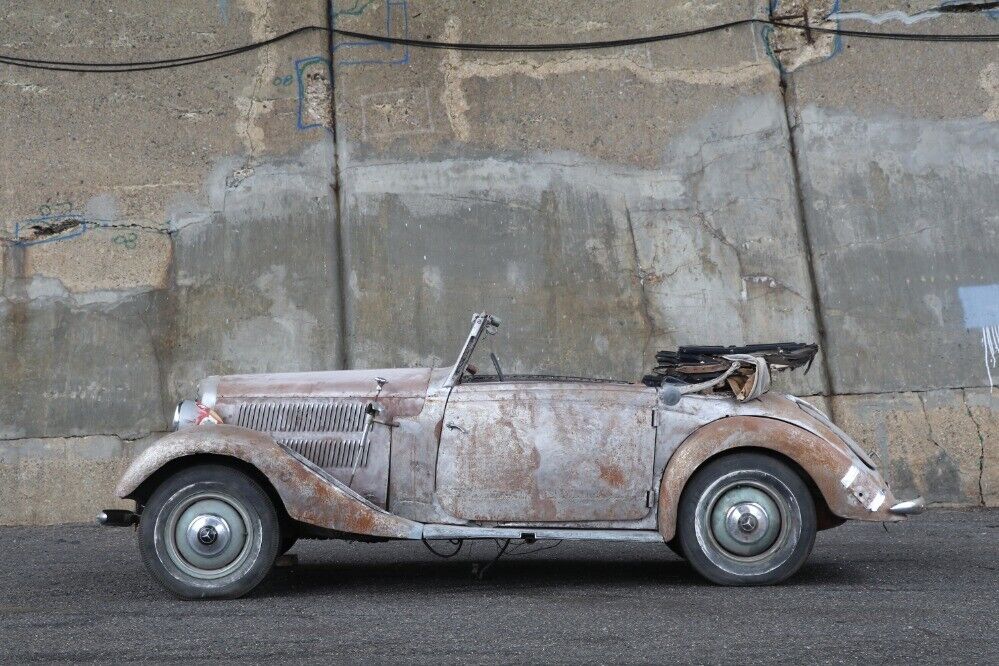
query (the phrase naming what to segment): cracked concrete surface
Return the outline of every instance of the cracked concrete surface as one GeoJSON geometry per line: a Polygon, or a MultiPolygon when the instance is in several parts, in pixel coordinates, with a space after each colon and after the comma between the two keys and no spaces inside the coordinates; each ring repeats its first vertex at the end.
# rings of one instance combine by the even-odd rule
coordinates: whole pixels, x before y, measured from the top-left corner
{"type": "MultiPolygon", "coordinates": [[[[982,366],[981,329],[967,327],[958,288],[998,283],[999,67],[991,44],[947,47],[804,36],[800,31],[747,28],[682,41],[605,52],[511,55],[338,45],[330,83],[325,36],[303,36],[258,52],[195,67],[124,77],[99,77],[2,69],[0,79],[0,374],[0,523],[87,519],[109,496],[111,480],[142,440],[165,430],[173,406],[206,374],[370,366],[441,364],[452,359],[470,310],[492,309],[507,322],[495,350],[512,372],[558,372],[638,379],[657,349],[683,344],[724,344],[795,339],[825,343],[809,375],[778,375],[779,388],[814,397],[878,454],[896,492],[954,505],[999,505],[999,405],[982,366]]],[[[165,57],[228,47],[326,19],[326,3],[231,2],[226,12],[185,0],[165,11],[43,1],[0,9],[0,45],[5,51],[111,60],[139,51],[165,57]]],[[[624,3],[569,3],[559,0],[470,3],[406,1],[409,36],[480,41],[559,41],[621,38],[629,25],[649,35],[754,16],[801,14],[801,2],[699,3],[634,0],[624,3]]],[[[850,0],[828,21],[911,30],[989,31],[991,16],[965,14],[907,20],[936,4],[850,0]]],[[[385,32],[387,3],[371,3],[336,19],[358,31],[385,32]]],[[[834,2],[808,0],[809,21],[822,26],[834,2]]]]}

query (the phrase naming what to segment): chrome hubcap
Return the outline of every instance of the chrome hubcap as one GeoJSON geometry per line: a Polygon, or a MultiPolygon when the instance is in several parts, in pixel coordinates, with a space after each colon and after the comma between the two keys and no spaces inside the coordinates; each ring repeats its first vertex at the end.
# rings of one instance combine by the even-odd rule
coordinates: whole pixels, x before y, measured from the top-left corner
{"type": "Polygon", "coordinates": [[[773,546],[781,530],[781,512],[773,498],[764,489],[754,485],[744,485],[738,484],[724,489],[718,494],[710,513],[711,533],[717,543],[730,554],[741,557],[752,557],[762,554],[773,546]]]}
{"type": "Polygon", "coordinates": [[[224,518],[213,514],[204,514],[196,517],[189,525],[186,532],[187,543],[194,551],[209,557],[217,555],[225,551],[232,538],[231,528],[224,518]]]}
{"type": "Polygon", "coordinates": [[[760,534],[765,533],[769,525],[769,518],[765,510],[760,504],[753,502],[744,502],[733,506],[727,511],[725,519],[725,528],[731,538],[744,543],[751,543],[759,538],[760,534]]]}
{"type": "Polygon", "coordinates": [[[213,493],[202,493],[186,499],[171,512],[164,532],[167,553],[175,565],[189,575],[199,578],[211,579],[226,575],[240,566],[246,558],[251,548],[253,537],[253,524],[241,503],[231,497],[213,493]]]}

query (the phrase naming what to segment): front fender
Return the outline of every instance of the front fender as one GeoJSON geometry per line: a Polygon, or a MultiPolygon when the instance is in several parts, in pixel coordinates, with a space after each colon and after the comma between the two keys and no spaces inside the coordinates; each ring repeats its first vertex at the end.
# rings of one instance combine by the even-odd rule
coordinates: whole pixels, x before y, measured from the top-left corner
{"type": "Polygon", "coordinates": [[[703,463],[721,452],[748,448],[765,449],[782,454],[799,465],[814,483],[832,513],[840,518],[873,521],[896,521],[902,518],[887,511],[896,502],[883,478],[876,472],[867,468],[844,446],[830,441],[802,427],[778,419],[756,416],[734,416],[716,420],[701,427],[684,441],[669,460],[661,480],[658,507],[658,527],[667,542],[675,536],[677,513],[681,493],[688,480],[703,463]]]}
{"type": "Polygon", "coordinates": [[[393,538],[419,538],[421,525],[391,514],[372,504],[343,484],[282,447],[267,434],[230,425],[206,425],[181,430],[160,439],[137,457],[125,472],[116,489],[117,497],[130,498],[143,482],[171,461],[204,454],[233,458],[251,465],[267,478],[281,499],[288,514],[292,519],[321,528],[348,533],[393,538]]]}

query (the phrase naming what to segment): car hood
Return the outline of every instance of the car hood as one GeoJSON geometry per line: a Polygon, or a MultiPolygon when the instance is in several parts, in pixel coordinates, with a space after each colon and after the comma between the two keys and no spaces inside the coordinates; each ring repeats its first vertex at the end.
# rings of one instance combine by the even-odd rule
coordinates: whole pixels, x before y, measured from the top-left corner
{"type": "Polygon", "coordinates": [[[377,395],[382,399],[403,398],[422,398],[426,396],[431,374],[431,368],[395,368],[391,369],[376,369],[216,376],[208,378],[201,383],[202,401],[209,406],[219,400],[228,400],[244,398],[373,398],[377,395]],[[379,394],[376,378],[386,380],[379,394]]]}

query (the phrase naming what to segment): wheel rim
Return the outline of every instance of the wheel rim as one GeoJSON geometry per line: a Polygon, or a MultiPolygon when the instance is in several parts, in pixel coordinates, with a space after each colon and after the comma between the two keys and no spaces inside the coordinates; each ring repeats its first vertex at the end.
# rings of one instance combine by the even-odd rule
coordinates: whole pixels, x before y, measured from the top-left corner
{"type": "Polygon", "coordinates": [[[169,514],[164,526],[163,535],[168,557],[181,571],[195,578],[210,579],[224,577],[240,567],[249,555],[254,540],[256,528],[246,508],[238,499],[223,493],[203,492],[184,498],[169,514]]]}
{"type": "Polygon", "coordinates": [[[714,481],[701,495],[695,509],[695,534],[702,551],[719,568],[741,576],[765,574],[779,566],[789,557],[796,547],[801,531],[801,518],[800,507],[792,491],[778,478],[761,470],[744,470],[727,474],[714,481]]]}

